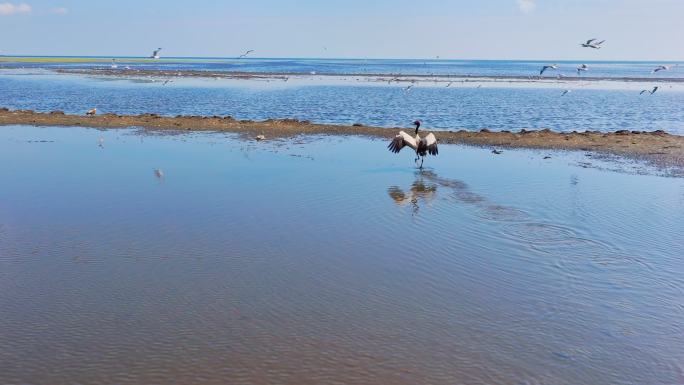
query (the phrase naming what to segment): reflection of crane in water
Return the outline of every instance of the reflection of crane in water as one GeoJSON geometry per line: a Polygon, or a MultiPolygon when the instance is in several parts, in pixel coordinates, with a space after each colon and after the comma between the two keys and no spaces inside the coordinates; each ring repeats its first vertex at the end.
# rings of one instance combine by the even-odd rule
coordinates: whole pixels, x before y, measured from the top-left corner
{"type": "Polygon", "coordinates": [[[423,177],[423,173],[419,172],[416,179],[408,190],[407,192],[396,186],[391,186],[388,190],[388,194],[395,202],[397,204],[401,206],[408,204],[412,206],[413,214],[417,214],[421,203],[430,205],[433,200],[435,199],[438,187],[437,184],[425,181],[423,177]]]}

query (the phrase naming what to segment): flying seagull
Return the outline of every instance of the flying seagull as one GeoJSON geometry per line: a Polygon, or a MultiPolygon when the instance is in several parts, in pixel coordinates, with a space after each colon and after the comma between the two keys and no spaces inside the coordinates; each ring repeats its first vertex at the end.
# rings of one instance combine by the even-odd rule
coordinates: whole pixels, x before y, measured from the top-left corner
{"type": "Polygon", "coordinates": [[[598,39],[594,38],[589,40],[585,43],[582,43],[581,46],[585,48],[587,48],[600,49],[602,44],[606,41],[604,40],[603,40],[599,42],[595,41],[598,39]]]}
{"type": "Polygon", "coordinates": [[[551,65],[544,65],[541,70],[540,72],[540,76],[543,75],[544,72],[550,69],[554,69],[552,70],[558,69],[558,65],[557,64],[553,64],[551,65]]]}
{"type": "Polygon", "coordinates": [[[640,93],[640,95],[643,95],[645,93],[650,93],[652,95],[659,90],[659,86],[655,86],[651,91],[647,90],[642,90],[640,93]]]}
{"type": "Polygon", "coordinates": [[[240,59],[244,58],[251,53],[255,51],[253,50],[247,50],[247,51],[239,56],[238,59],[240,59]]]}
{"type": "Polygon", "coordinates": [[[586,64],[582,64],[581,66],[577,68],[577,72],[578,76],[581,75],[581,72],[584,72],[589,70],[589,68],[586,64]]]}
{"type": "Polygon", "coordinates": [[[562,96],[564,96],[571,92],[572,91],[567,89],[563,91],[561,95],[562,96]]]}
{"type": "Polygon", "coordinates": [[[655,68],[651,73],[653,74],[662,71],[667,71],[671,69],[673,67],[670,65],[662,65],[655,68]]]}
{"type": "Polygon", "coordinates": [[[417,163],[420,158],[420,168],[423,168],[423,161],[428,154],[435,155],[439,154],[439,150],[437,147],[437,139],[433,133],[429,133],[425,138],[421,138],[418,134],[418,130],[420,127],[420,121],[418,120],[412,123],[416,126],[416,136],[415,138],[403,131],[399,131],[399,135],[395,136],[387,147],[391,151],[397,155],[401,149],[407,146],[411,147],[416,153],[416,159],[413,160],[417,163]]]}
{"type": "Polygon", "coordinates": [[[157,48],[157,49],[153,51],[152,56],[151,54],[150,58],[155,59],[160,59],[160,57],[159,52],[163,49],[161,48],[157,48]]]}

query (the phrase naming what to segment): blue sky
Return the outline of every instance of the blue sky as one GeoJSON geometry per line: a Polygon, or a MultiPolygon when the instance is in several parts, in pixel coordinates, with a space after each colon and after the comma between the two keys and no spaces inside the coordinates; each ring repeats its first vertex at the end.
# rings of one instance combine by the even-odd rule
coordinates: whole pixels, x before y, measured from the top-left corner
{"type": "Polygon", "coordinates": [[[134,56],[148,55],[154,47],[163,47],[166,56],[208,56],[231,57],[252,48],[256,57],[433,58],[475,59],[614,60],[646,60],[665,61],[684,60],[684,0],[330,0],[254,0],[248,1],[188,0],[109,1],[69,0],[0,0],[0,55],[16,54],[134,56]],[[599,51],[579,48],[578,42],[593,37],[607,39],[605,47],[599,51]]]}

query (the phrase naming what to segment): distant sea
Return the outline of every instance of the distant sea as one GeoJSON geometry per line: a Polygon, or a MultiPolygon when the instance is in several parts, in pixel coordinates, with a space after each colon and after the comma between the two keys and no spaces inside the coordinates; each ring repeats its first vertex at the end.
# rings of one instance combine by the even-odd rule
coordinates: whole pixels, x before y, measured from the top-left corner
{"type": "Polygon", "coordinates": [[[240,119],[290,118],[330,124],[361,124],[388,127],[403,127],[420,118],[428,129],[445,130],[511,130],[548,128],[559,131],[663,130],[684,136],[684,82],[684,63],[653,75],[650,71],[662,64],[674,65],[678,63],[634,62],[557,62],[560,69],[548,72],[549,81],[541,83],[527,81],[514,85],[504,81],[446,83],[427,80],[416,82],[410,91],[406,91],[407,83],[392,83],[361,75],[384,74],[479,76],[537,76],[541,67],[553,61],[380,60],[346,59],[277,59],[163,58],[157,61],[138,58],[117,58],[118,68],[211,71],[228,71],[308,74],[288,80],[243,80],[174,78],[166,85],[149,76],[125,77],[57,74],[55,69],[110,69],[112,58],[34,58],[13,62],[9,57],[0,57],[0,107],[45,111],[60,110],[70,113],[81,113],[95,106],[99,111],[123,114],[155,113],[163,115],[228,115],[240,119]],[[585,63],[590,67],[585,76],[596,78],[629,78],[625,81],[572,81],[556,80],[556,76],[577,77],[576,67],[585,63]],[[321,77],[312,74],[355,74],[359,76],[321,77]],[[640,94],[642,89],[652,90],[656,84],[659,88],[655,94],[640,94]]]}
{"type": "MultiPolygon", "coordinates": [[[[529,76],[538,75],[541,67],[547,64],[559,64],[558,71],[549,71],[547,75],[577,76],[576,68],[585,63],[591,69],[584,74],[594,77],[623,77],[640,78],[654,76],[661,78],[684,78],[684,62],[616,61],[582,61],[494,60],[450,60],[428,59],[313,59],[291,58],[177,58],[171,57],[153,61],[130,57],[116,57],[120,65],[131,64],[141,69],[193,70],[204,71],[282,72],[297,73],[340,74],[397,74],[430,75],[487,76],[529,76]],[[671,70],[658,72],[656,76],[651,73],[659,65],[673,65],[671,70]]],[[[109,67],[109,61],[113,57],[25,57],[36,59],[47,59],[29,63],[25,62],[16,63],[8,62],[0,63],[0,68],[92,68],[109,67]]]]}

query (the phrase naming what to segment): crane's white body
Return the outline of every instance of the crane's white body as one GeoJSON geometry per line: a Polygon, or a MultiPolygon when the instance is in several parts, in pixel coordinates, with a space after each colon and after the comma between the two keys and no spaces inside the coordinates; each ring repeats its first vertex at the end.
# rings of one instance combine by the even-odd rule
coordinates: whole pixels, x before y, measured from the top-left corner
{"type": "Polygon", "coordinates": [[[414,137],[401,130],[398,135],[394,137],[392,141],[388,146],[389,150],[395,153],[399,153],[403,147],[410,147],[415,151],[416,155],[415,161],[421,160],[420,167],[422,168],[424,157],[429,154],[435,156],[438,154],[437,139],[433,133],[429,133],[425,138],[421,138],[418,132],[414,137]]]}

